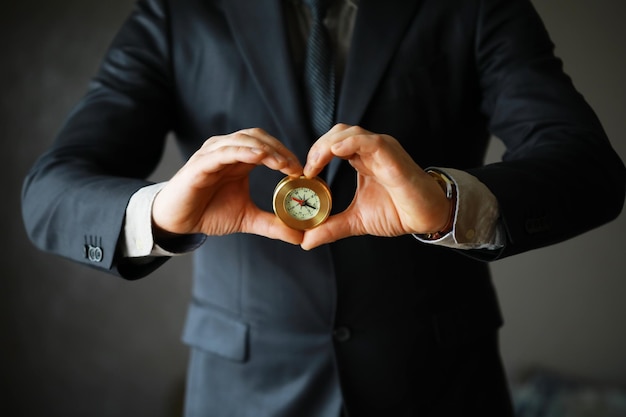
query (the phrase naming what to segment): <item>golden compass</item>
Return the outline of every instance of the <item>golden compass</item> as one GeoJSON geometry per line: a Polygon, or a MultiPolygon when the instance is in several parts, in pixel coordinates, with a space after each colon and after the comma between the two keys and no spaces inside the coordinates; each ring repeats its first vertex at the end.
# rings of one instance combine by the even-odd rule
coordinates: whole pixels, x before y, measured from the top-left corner
{"type": "Polygon", "coordinates": [[[301,230],[311,229],[323,223],[327,218],[331,210],[332,202],[330,190],[326,183],[319,178],[307,178],[302,176],[300,177],[286,177],[279,182],[274,191],[273,200],[273,208],[276,215],[288,226],[294,229],[301,230]]]}

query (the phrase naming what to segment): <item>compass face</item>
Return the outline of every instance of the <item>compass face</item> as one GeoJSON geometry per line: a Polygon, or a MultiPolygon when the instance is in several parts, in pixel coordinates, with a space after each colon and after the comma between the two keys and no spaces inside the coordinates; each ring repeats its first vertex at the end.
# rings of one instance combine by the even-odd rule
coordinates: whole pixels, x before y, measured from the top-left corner
{"type": "Polygon", "coordinates": [[[316,216],[320,208],[320,200],[318,195],[314,191],[309,188],[303,187],[298,187],[287,193],[284,203],[285,203],[286,212],[296,219],[301,220],[308,220],[316,216]]]}
{"type": "Polygon", "coordinates": [[[274,190],[273,203],[274,212],[286,225],[292,228],[300,230],[305,230],[313,228],[324,222],[330,213],[332,201],[330,191],[324,181],[318,178],[307,178],[302,176],[298,178],[291,177],[287,177],[280,181],[274,190]]]}

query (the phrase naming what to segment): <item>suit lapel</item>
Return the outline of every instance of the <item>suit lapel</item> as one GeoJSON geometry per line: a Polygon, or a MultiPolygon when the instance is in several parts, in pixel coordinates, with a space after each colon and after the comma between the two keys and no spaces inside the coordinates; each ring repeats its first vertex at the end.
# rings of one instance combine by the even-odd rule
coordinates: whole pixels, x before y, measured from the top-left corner
{"type": "MultiPolygon", "coordinates": [[[[311,134],[303,102],[301,89],[297,81],[290,54],[288,35],[285,23],[284,11],[280,0],[257,1],[239,0],[225,0],[222,4],[239,49],[280,130],[280,140],[304,162],[310,145],[311,134]]],[[[379,83],[421,0],[360,0],[351,46],[343,78],[337,109],[337,121],[357,125],[361,123],[365,111],[379,83]]],[[[327,180],[331,182],[339,167],[341,160],[332,160],[328,169],[327,180]]]]}
{"type": "Polygon", "coordinates": [[[224,0],[223,7],[239,49],[252,76],[273,116],[282,136],[277,137],[304,162],[310,143],[310,134],[301,95],[301,90],[296,79],[289,49],[289,41],[281,0],[260,1],[238,0],[224,0]]]}
{"type": "Polygon", "coordinates": [[[388,65],[404,35],[408,25],[414,17],[419,0],[360,0],[352,41],[344,75],[338,108],[338,121],[354,124],[359,123],[388,65]]]}
{"type": "MultiPolygon", "coordinates": [[[[418,6],[421,0],[360,0],[352,41],[344,75],[337,110],[337,121],[353,125],[361,125],[363,116],[396,50],[404,35],[408,25],[415,15],[418,6]]],[[[328,181],[332,181],[342,161],[336,159],[331,162],[328,171],[328,181]]]]}

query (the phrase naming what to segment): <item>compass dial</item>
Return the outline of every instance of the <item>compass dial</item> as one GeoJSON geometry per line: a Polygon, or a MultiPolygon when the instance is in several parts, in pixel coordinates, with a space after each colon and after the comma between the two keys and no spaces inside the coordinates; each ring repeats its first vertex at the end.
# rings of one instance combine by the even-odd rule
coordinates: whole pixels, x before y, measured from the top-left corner
{"type": "Polygon", "coordinates": [[[324,222],[329,215],[332,204],[330,190],[323,180],[317,178],[307,178],[303,176],[301,177],[287,177],[280,181],[276,187],[274,193],[273,207],[276,215],[286,224],[290,227],[300,230],[304,230],[313,228],[324,222]]]}
{"type": "Polygon", "coordinates": [[[309,188],[304,187],[300,187],[294,189],[288,193],[285,199],[285,208],[288,214],[299,220],[308,220],[316,216],[320,208],[320,200],[318,195],[314,191],[309,188]]]}

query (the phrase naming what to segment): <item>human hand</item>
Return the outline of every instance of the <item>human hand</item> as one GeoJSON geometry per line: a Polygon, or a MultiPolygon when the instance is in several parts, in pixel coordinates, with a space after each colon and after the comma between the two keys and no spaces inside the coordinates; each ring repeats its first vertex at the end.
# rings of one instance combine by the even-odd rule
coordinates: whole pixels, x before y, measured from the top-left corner
{"type": "Polygon", "coordinates": [[[390,136],[373,133],[359,127],[339,124],[318,140],[310,149],[304,171],[306,177],[315,177],[335,156],[348,160],[357,172],[357,189],[351,205],[343,212],[329,217],[326,222],[316,228],[306,231],[301,247],[306,250],[347,237],[367,234],[379,236],[396,236],[413,233],[419,234],[437,232],[447,224],[450,211],[450,202],[436,181],[419,166],[414,161],[397,140],[390,136]]]}
{"type": "Polygon", "coordinates": [[[173,177],[157,195],[153,204],[152,219],[156,237],[161,232],[179,234],[202,233],[209,235],[223,235],[241,232],[256,234],[285,241],[294,244],[300,244],[303,236],[302,232],[288,228],[273,214],[259,209],[250,198],[249,189],[249,173],[256,165],[263,165],[288,175],[296,176],[302,174],[302,167],[295,156],[276,139],[261,129],[247,129],[227,135],[209,138],[203,145],[173,177]]]}

